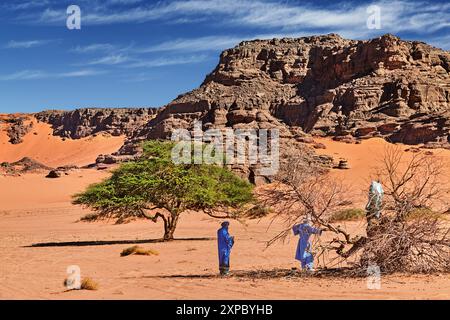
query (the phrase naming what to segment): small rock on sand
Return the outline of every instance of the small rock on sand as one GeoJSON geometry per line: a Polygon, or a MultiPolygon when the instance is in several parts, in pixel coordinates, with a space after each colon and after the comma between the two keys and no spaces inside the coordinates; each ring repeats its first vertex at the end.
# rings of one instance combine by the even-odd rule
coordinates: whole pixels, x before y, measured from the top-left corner
{"type": "Polygon", "coordinates": [[[59,171],[55,170],[51,170],[46,176],[46,178],[57,178],[61,177],[61,173],[59,171]]]}

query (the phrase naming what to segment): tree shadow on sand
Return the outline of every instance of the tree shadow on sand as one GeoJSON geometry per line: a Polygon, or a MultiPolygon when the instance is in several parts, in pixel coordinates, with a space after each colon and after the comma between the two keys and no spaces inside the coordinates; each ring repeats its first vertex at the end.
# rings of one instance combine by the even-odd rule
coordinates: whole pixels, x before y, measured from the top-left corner
{"type": "Polygon", "coordinates": [[[144,239],[136,240],[138,239],[132,240],[109,240],[87,241],[81,241],[59,242],[36,243],[23,247],[57,247],[80,246],[98,246],[105,245],[128,244],[156,243],[165,242],[190,241],[208,241],[215,240],[215,238],[207,237],[201,237],[199,238],[177,238],[173,240],[169,241],[162,239],[144,239]]]}
{"type": "Polygon", "coordinates": [[[305,272],[295,268],[289,269],[256,270],[236,270],[225,276],[222,276],[218,274],[179,274],[169,275],[149,276],[145,276],[141,278],[156,278],[201,279],[231,278],[246,279],[252,280],[259,279],[263,280],[278,279],[289,279],[313,277],[317,278],[326,277],[337,277],[341,278],[352,277],[356,277],[365,276],[359,272],[355,272],[355,269],[349,268],[341,268],[319,269],[313,272],[305,272]]]}

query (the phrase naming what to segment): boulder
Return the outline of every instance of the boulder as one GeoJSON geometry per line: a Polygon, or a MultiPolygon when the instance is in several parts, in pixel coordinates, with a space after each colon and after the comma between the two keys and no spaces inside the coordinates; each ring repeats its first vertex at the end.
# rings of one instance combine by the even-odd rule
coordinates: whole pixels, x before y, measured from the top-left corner
{"type": "Polygon", "coordinates": [[[341,159],[336,167],[338,169],[350,169],[349,164],[348,166],[348,161],[344,159],[342,161],[341,159]]]}
{"type": "Polygon", "coordinates": [[[61,172],[56,170],[51,170],[46,176],[46,178],[60,178],[61,176],[61,172]]]}

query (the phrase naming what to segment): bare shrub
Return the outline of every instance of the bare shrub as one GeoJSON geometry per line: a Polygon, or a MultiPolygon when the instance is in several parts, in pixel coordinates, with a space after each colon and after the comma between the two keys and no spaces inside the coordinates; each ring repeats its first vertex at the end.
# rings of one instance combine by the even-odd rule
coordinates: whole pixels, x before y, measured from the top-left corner
{"type": "Polygon", "coordinates": [[[405,272],[426,273],[444,271],[450,271],[450,247],[449,228],[444,226],[437,217],[433,217],[423,216],[419,218],[400,222],[390,218],[384,218],[377,230],[365,243],[359,265],[361,267],[365,267],[371,263],[378,265],[382,271],[387,273],[401,271],[405,272]]]}
{"type": "Polygon", "coordinates": [[[408,159],[402,149],[397,146],[388,146],[385,151],[384,157],[376,172],[385,189],[386,194],[382,217],[377,225],[372,230],[368,230],[369,237],[365,243],[360,261],[360,266],[365,266],[369,263],[376,263],[385,272],[405,271],[410,272],[429,272],[450,271],[450,229],[447,222],[443,219],[441,213],[447,206],[444,200],[448,189],[444,168],[446,164],[438,157],[431,157],[422,152],[415,153],[408,159]]]}
{"type": "Polygon", "coordinates": [[[386,149],[382,160],[376,170],[376,179],[380,181],[385,189],[385,193],[381,217],[373,223],[367,224],[365,235],[352,235],[335,223],[337,214],[349,210],[352,203],[352,194],[351,189],[332,178],[330,174],[317,164],[292,155],[282,166],[272,185],[262,190],[258,196],[264,205],[272,208],[275,213],[273,219],[282,219],[285,228],[266,243],[270,245],[279,240],[283,240],[291,231],[292,226],[308,215],[312,222],[323,230],[335,233],[334,238],[319,245],[319,256],[333,250],[342,261],[355,262],[354,269],[356,273],[364,272],[365,268],[375,263],[385,273],[400,271],[405,272],[429,272],[450,271],[450,231],[447,220],[441,218],[442,208],[448,208],[448,204],[443,201],[448,191],[446,184],[448,180],[444,174],[445,165],[441,159],[418,152],[407,158],[402,150],[396,146],[391,146],[386,149]]]}
{"type": "Polygon", "coordinates": [[[341,254],[346,245],[352,245],[358,242],[361,236],[352,236],[338,225],[331,223],[329,219],[333,213],[347,208],[353,203],[351,189],[340,181],[333,179],[326,169],[318,164],[293,155],[281,166],[274,183],[259,192],[258,197],[264,206],[270,207],[276,213],[272,219],[281,219],[286,228],[267,242],[268,246],[279,240],[284,240],[291,231],[292,226],[297,223],[306,216],[310,217],[314,224],[319,225],[321,229],[335,233],[336,238],[320,247],[321,254],[326,251],[333,250],[341,254]]]}
{"type": "Polygon", "coordinates": [[[445,164],[443,160],[437,156],[430,156],[420,151],[412,154],[409,160],[407,155],[400,147],[393,145],[389,145],[385,150],[383,158],[379,166],[375,169],[376,175],[384,187],[387,196],[385,200],[384,209],[384,213],[394,214],[398,220],[404,220],[409,213],[417,209],[428,208],[436,208],[437,211],[442,211],[447,204],[443,201],[445,194],[449,192],[447,183],[448,179],[445,175],[445,164]]]}

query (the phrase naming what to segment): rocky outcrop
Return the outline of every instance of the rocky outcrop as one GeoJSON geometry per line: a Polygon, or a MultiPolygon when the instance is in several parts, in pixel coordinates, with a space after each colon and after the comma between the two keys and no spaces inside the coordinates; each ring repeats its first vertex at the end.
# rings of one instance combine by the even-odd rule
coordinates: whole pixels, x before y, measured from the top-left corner
{"type": "Polygon", "coordinates": [[[122,108],[118,109],[96,108],[89,108],[85,109],[77,109],[73,111],[54,111],[56,110],[44,111],[34,115],[40,121],[48,123],[52,125],[54,135],[68,138],[77,139],[85,137],[102,132],[108,133],[115,136],[121,135],[132,136],[136,130],[139,130],[155,116],[157,109],[151,108],[122,108]]]}
{"type": "Polygon", "coordinates": [[[26,157],[14,162],[2,162],[0,165],[0,173],[8,175],[19,175],[25,173],[37,173],[43,171],[53,170],[54,169],[33,159],[28,157],[26,157]]]}
{"type": "MultiPolygon", "coordinates": [[[[56,135],[77,138],[103,131],[113,134],[126,134],[128,138],[124,146],[115,154],[97,158],[98,163],[114,163],[124,159],[129,159],[141,152],[139,142],[146,139],[168,139],[175,128],[192,129],[195,120],[200,121],[204,130],[212,128],[255,129],[278,129],[281,137],[280,151],[302,148],[306,145],[319,148],[324,146],[314,144],[310,137],[319,136],[331,136],[336,140],[354,144],[363,139],[373,137],[383,137],[389,141],[410,144],[424,144],[428,148],[450,147],[450,53],[417,41],[404,41],[390,34],[369,40],[349,40],[333,34],[292,39],[288,38],[280,39],[245,41],[221,54],[219,64],[205,79],[200,87],[180,96],[160,109],[138,109],[134,111],[127,109],[83,109],[70,112],[37,114],[37,118],[52,124],[56,135]]],[[[244,176],[260,181],[254,168],[238,168],[244,176]]]]}
{"type": "Polygon", "coordinates": [[[179,97],[162,109],[139,134],[149,138],[167,138],[174,128],[189,128],[194,120],[201,120],[205,129],[226,127],[239,128],[279,128],[283,137],[292,138],[299,131],[313,135],[350,136],[358,139],[379,136],[394,142],[413,144],[435,142],[444,145],[449,141],[450,97],[450,53],[419,42],[403,41],[389,34],[367,41],[346,40],[335,34],[294,39],[281,39],[246,41],[222,53],[219,64],[212,73],[207,76],[201,87],[179,97]]]}
{"type": "Polygon", "coordinates": [[[29,132],[30,132],[33,126],[33,123],[29,121],[26,117],[20,116],[18,117],[10,117],[3,121],[7,123],[8,127],[6,131],[9,138],[9,142],[12,144],[19,144],[23,141],[22,138],[29,132]]]}
{"type": "Polygon", "coordinates": [[[334,136],[338,140],[351,142],[353,138],[362,139],[377,136],[395,142],[410,144],[432,143],[444,146],[449,142],[450,118],[450,53],[416,41],[404,41],[389,34],[370,40],[361,41],[344,39],[335,34],[309,37],[246,41],[222,53],[218,65],[206,78],[199,88],[180,96],[161,109],[80,109],[68,112],[59,111],[41,112],[35,116],[40,120],[52,124],[55,135],[73,138],[78,138],[104,131],[115,135],[126,134],[130,139],[119,153],[128,155],[136,152],[135,143],[144,139],[168,138],[175,128],[192,128],[194,120],[202,121],[203,129],[216,128],[278,128],[282,138],[301,140],[307,135],[334,136]]]}

